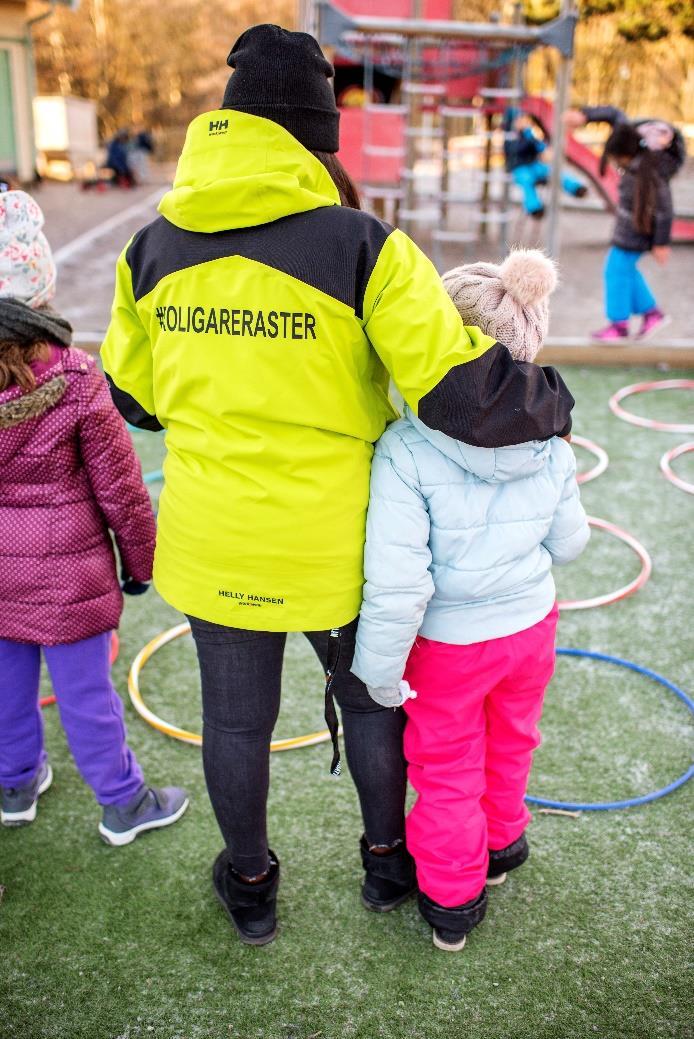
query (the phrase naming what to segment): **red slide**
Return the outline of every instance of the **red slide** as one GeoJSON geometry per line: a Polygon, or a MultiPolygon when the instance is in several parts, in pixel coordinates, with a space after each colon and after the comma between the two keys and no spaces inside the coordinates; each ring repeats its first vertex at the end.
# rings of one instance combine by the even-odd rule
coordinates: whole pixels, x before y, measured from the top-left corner
{"type": "MultiPolygon", "coordinates": [[[[605,177],[601,177],[599,169],[599,157],[589,148],[576,139],[572,134],[566,134],[566,153],[568,161],[582,172],[591,182],[605,202],[608,209],[613,212],[616,207],[619,177],[614,167],[608,167],[605,177]]],[[[535,119],[546,137],[550,140],[553,123],[554,107],[551,101],[538,97],[527,97],[523,103],[524,110],[535,119]]],[[[672,236],[673,242],[694,242],[694,219],[676,218],[673,223],[672,236]]]]}

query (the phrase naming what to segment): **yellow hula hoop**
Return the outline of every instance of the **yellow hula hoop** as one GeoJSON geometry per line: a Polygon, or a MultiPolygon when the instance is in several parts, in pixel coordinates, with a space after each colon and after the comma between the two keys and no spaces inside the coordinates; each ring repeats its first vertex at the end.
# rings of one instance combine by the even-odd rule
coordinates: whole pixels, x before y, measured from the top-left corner
{"type": "MultiPolygon", "coordinates": [[[[202,745],[202,736],[179,727],[161,718],[146,705],[142,696],[139,683],[143,668],[155,653],[169,643],[180,637],[190,633],[190,624],[184,622],[159,634],[143,647],[132,662],[128,677],[128,690],[131,702],[139,715],[153,728],[174,739],[197,746],[202,745]]],[[[281,752],[313,746],[330,740],[330,734],[327,729],[301,736],[272,740],[270,747],[270,752],[281,752]]]]}

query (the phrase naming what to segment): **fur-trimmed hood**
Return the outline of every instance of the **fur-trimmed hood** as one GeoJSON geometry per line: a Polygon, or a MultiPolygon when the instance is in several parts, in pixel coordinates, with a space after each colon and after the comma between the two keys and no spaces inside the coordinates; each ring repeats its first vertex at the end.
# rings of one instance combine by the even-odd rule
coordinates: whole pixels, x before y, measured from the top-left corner
{"type": "Polygon", "coordinates": [[[12,428],[30,419],[40,417],[57,404],[62,398],[67,388],[67,381],[64,375],[59,375],[49,380],[31,391],[6,401],[0,404],[0,430],[12,428]]]}

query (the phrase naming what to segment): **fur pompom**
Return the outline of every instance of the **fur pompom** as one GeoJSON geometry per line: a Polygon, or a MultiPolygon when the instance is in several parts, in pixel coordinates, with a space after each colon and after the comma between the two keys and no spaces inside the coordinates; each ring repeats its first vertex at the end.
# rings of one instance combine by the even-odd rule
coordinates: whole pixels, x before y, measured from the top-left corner
{"type": "Polygon", "coordinates": [[[529,250],[519,249],[511,252],[499,268],[501,281],[505,289],[523,306],[529,306],[537,304],[548,297],[557,287],[558,277],[556,263],[539,250],[529,250]]]}

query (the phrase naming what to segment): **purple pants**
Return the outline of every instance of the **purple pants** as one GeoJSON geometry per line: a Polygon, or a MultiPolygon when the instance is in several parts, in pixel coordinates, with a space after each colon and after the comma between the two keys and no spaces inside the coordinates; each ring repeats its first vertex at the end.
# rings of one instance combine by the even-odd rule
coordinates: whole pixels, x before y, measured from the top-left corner
{"type": "Polygon", "coordinates": [[[0,639],[0,787],[17,787],[31,782],[46,757],[42,714],[39,704],[39,681],[42,649],[56,696],[61,723],[78,770],[102,805],[127,803],[143,785],[143,775],[137,760],[127,744],[123,705],[111,682],[110,671],[110,631],[78,642],[47,647],[0,639]]]}

